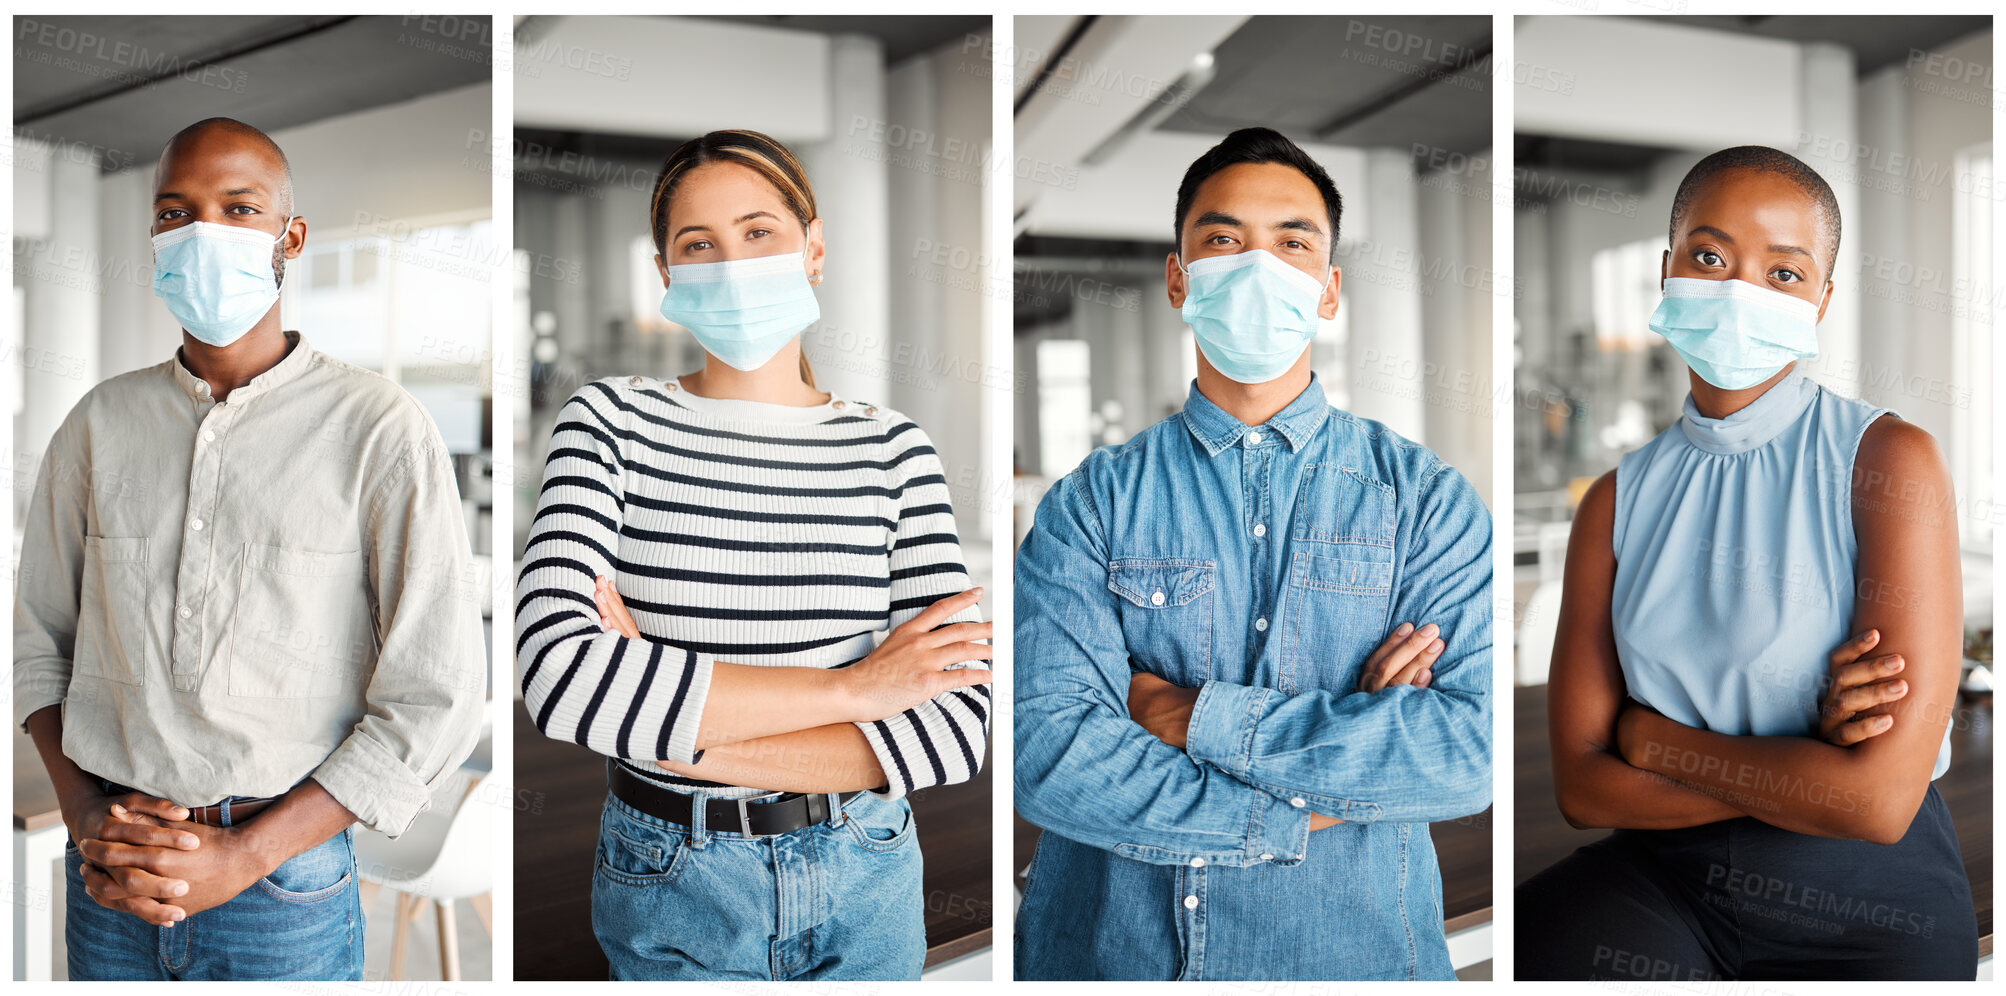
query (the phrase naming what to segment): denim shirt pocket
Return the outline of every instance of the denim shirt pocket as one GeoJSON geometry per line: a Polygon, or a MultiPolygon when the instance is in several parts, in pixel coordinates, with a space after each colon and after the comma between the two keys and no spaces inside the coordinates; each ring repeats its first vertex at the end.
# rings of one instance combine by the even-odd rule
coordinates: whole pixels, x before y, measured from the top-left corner
{"type": "Polygon", "coordinates": [[[1216,584],[1216,562],[1191,558],[1116,558],[1109,563],[1107,588],[1121,599],[1117,604],[1120,625],[1132,666],[1145,670],[1187,688],[1210,678],[1214,599],[1210,596],[1216,584]]]}
{"type": "Polygon", "coordinates": [[[1281,687],[1289,695],[1308,689],[1347,691],[1356,685],[1364,659],[1390,632],[1395,577],[1394,542],[1397,519],[1396,493],[1390,486],[1362,475],[1357,469],[1335,463],[1306,467],[1297,491],[1281,623],[1281,687]]]}

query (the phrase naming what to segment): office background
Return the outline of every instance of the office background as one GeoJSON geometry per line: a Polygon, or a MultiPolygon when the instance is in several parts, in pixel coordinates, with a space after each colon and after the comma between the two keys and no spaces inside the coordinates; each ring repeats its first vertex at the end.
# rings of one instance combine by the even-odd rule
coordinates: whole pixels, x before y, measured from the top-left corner
{"type": "MultiPolygon", "coordinates": [[[[48,439],[79,398],[105,378],[169,360],[182,342],[178,323],[151,293],[153,165],[172,134],[202,118],[229,115],[264,130],[286,151],[294,175],[295,211],[308,221],[306,248],[287,265],[280,296],[285,329],[301,331],[312,348],[389,376],[417,398],[438,425],[453,457],[481,588],[487,588],[491,481],[488,353],[492,323],[490,273],[507,260],[494,246],[486,136],[491,116],[490,19],[338,16],[126,17],[15,17],[13,146],[15,387],[13,508],[19,520],[48,439]]],[[[397,840],[358,830],[357,851],[365,886],[367,978],[490,978],[487,826],[491,807],[472,802],[489,763],[485,740],[473,760],[443,785],[418,825],[397,840]],[[467,884],[457,894],[410,881],[425,870],[467,884]],[[459,848],[441,847],[454,828],[459,848]]],[[[15,830],[20,879],[43,899],[17,908],[14,954],[16,978],[64,977],[59,871],[64,830],[46,774],[26,735],[15,731],[15,830]]]]}
{"type": "Polygon", "coordinates": [[[1516,18],[1514,236],[1519,294],[1514,311],[1514,576],[1518,777],[1514,881],[1524,879],[1598,834],[1567,828],[1553,799],[1546,743],[1544,685],[1557,623],[1562,568],[1573,511],[1589,483],[1677,419],[1689,387],[1686,365],[1645,323],[1656,305],[1672,197],[1680,179],[1705,153],[1740,144],[1769,145],[1802,158],[1830,183],[1840,203],[1843,231],[1831,303],[1819,328],[1819,356],[1800,363],[1812,378],[1840,393],[1889,407],[1933,435],[1949,460],[1961,518],[1967,688],[1955,722],[1953,767],[1938,784],[1951,804],[1989,952],[1991,925],[1991,681],[1994,391],[1992,333],[1997,304],[1992,235],[1992,38],[1990,17],[1531,17],[1516,18]]]}
{"type": "MultiPolygon", "coordinates": [[[[1339,312],[1311,342],[1313,367],[1332,404],[1377,420],[1430,447],[1467,476],[1492,505],[1492,378],[1491,176],[1491,20],[1487,17],[1257,17],[1017,16],[1010,60],[1015,112],[1013,272],[1015,535],[1021,541],[1044,490],[1098,446],[1118,444],[1183,406],[1197,363],[1191,332],[1167,299],[1163,275],[1179,182],[1189,164],[1233,129],[1251,125],[1271,126],[1304,147],[1330,173],[1345,202],[1337,261],[1343,272],[1339,312]]],[[[1442,864],[1451,956],[1463,978],[1490,977],[1491,812],[1432,827],[1442,864]]],[[[1014,867],[1020,876],[1030,857],[1037,829],[1017,819],[1014,867]]]]}
{"type": "MultiPolygon", "coordinates": [[[[518,555],[532,519],[550,434],[559,408],[581,385],[607,375],[673,376],[701,368],[704,353],[689,333],[659,316],[663,290],[648,226],[649,201],[662,161],[679,143],[716,128],[747,128],[770,134],[797,154],[815,191],[827,245],[826,278],[815,290],[823,317],[802,336],[818,385],[851,400],[890,404],[928,432],[945,467],[965,565],[974,584],[990,586],[991,512],[1008,499],[1008,482],[993,474],[987,427],[1007,409],[1002,376],[987,366],[991,230],[983,185],[999,175],[992,154],[989,16],[517,17],[514,114],[516,310],[509,323],[530,376],[528,392],[510,399],[517,443],[514,522],[518,555]]],[[[589,899],[593,849],[605,781],[603,756],[543,737],[517,708],[517,779],[527,790],[549,794],[542,813],[517,814],[517,917],[539,928],[517,933],[516,979],[604,978],[604,960],[590,932],[589,899]]],[[[929,981],[990,976],[991,770],[970,782],[926,790],[912,796],[926,870],[929,981]]]]}

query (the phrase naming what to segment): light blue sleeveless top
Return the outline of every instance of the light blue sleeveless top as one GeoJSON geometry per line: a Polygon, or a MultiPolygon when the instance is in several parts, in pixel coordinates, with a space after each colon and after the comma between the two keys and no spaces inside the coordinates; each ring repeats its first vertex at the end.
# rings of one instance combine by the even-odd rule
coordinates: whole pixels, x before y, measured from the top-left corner
{"type": "MultiPolygon", "coordinates": [[[[1722,420],[1703,417],[1688,395],[1681,419],[1638,450],[1622,457],[1617,472],[1612,548],[1617,562],[1611,608],[1617,650],[1629,695],[1685,725],[1733,735],[1816,735],[1818,704],[1829,669],[1828,655],[1852,634],[1857,550],[1850,500],[1854,459],[1865,429],[1888,410],[1839,396],[1794,371],[1748,406],[1722,420]]],[[[1947,730],[1931,778],[1947,770],[1951,749],[1947,730]]]]}

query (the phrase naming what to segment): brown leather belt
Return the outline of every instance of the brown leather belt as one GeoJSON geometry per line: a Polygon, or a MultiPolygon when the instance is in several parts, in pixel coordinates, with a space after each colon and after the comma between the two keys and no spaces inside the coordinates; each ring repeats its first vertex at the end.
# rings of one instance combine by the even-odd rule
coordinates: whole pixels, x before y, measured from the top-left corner
{"type": "MultiPolygon", "coordinates": [[[[278,797],[239,798],[229,804],[230,826],[241,825],[278,801],[278,797]]],[[[214,827],[224,827],[222,803],[198,807],[188,807],[190,814],[188,821],[214,827]]],[[[101,778],[97,778],[107,795],[122,795],[139,791],[128,786],[101,778]]]]}
{"type": "MultiPolygon", "coordinates": [[[[241,825],[279,800],[275,796],[237,801],[229,804],[230,826],[241,825]]],[[[223,827],[223,805],[219,804],[197,807],[189,807],[189,821],[215,827],[223,827]]]]}

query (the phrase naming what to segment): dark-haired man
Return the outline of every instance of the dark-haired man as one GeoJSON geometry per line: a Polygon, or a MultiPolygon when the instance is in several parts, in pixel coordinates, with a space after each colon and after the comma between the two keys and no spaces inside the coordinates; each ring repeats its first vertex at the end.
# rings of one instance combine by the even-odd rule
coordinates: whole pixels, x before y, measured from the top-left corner
{"type": "Polygon", "coordinates": [[[1026,818],[1044,828],[1017,923],[1019,978],[1250,979],[1444,979],[1453,975],[1444,937],[1439,875],[1425,822],[1469,815],[1487,807],[1490,794],[1490,514],[1461,473],[1384,426],[1330,407],[1310,370],[1309,339],[1338,308],[1340,196],[1322,167],[1286,138],[1266,128],[1236,131],[1190,166],[1179,191],[1167,289],[1198,341],[1198,375],[1184,409],[1118,447],[1099,449],[1047,493],[1016,561],[1016,804],[1026,818]]]}
{"type": "Polygon", "coordinates": [[[32,737],[57,791],[72,845],[66,853],[68,970],[71,980],[192,979],[360,979],[364,959],[352,825],[401,834],[428,803],[431,786],[468,756],[478,732],[485,685],[479,601],[456,483],[438,432],[420,406],[389,380],[312,350],[300,334],[281,330],[278,297],[284,261],[302,251],[307,223],[293,212],[290,166],[272,139],[245,123],[218,117],[184,128],[161,155],[152,210],[155,291],[184,330],[175,358],[101,383],[75,406],[49,443],[23,525],[15,631],[15,713],[32,737]]]}

